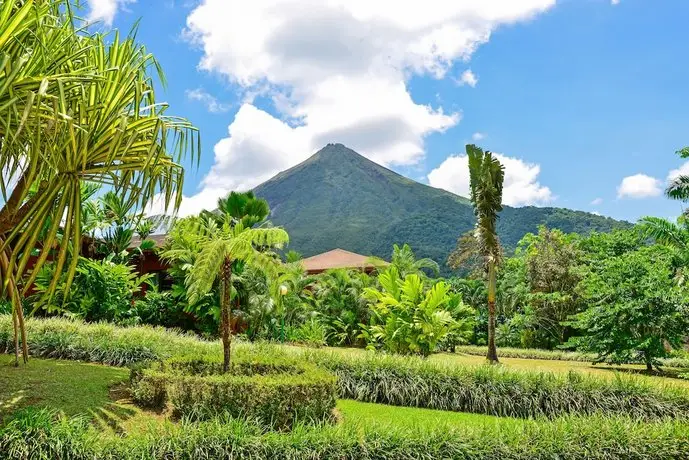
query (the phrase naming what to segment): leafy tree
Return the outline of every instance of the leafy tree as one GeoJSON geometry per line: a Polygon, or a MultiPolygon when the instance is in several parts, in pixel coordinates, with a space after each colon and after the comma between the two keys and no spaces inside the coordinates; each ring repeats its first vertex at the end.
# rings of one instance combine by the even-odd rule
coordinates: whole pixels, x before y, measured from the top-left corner
{"type": "Polygon", "coordinates": [[[440,342],[453,333],[460,337],[468,338],[471,333],[474,311],[462,303],[460,295],[451,293],[450,285],[441,280],[426,291],[421,277],[416,274],[409,274],[402,280],[396,267],[392,266],[377,277],[382,290],[367,287],[363,293],[369,301],[372,314],[371,323],[364,333],[371,346],[379,345],[392,352],[406,354],[415,353],[427,356],[436,350],[440,342]]]}
{"type": "Polygon", "coordinates": [[[687,308],[687,291],[673,282],[672,249],[656,245],[645,247],[602,261],[599,265],[590,267],[588,273],[581,283],[580,288],[584,301],[591,306],[584,312],[574,315],[569,325],[581,331],[582,336],[571,338],[567,345],[583,351],[597,354],[596,362],[626,363],[640,361],[645,363],[648,371],[659,364],[658,358],[667,356],[666,343],[676,348],[680,347],[689,327],[689,312],[687,308]]]}
{"type": "Polygon", "coordinates": [[[293,263],[301,261],[303,258],[302,254],[294,250],[290,250],[285,253],[285,262],[288,263],[293,263]]]}
{"type": "Polygon", "coordinates": [[[0,4],[0,53],[4,56],[3,83],[0,87],[0,186],[3,204],[0,210],[0,271],[3,277],[4,295],[12,301],[15,328],[22,337],[24,360],[29,359],[20,297],[30,288],[51,254],[55,262],[54,276],[46,291],[52,296],[60,282],[63,270],[68,271],[63,288],[68,291],[74,279],[79,259],[68,255],[78,253],[81,245],[82,217],[81,185],[86,181],[97,182],[111,187],[127,201],[143,208],[158,194],[166,204],[180,204],[184,170],[180,165],[189,152],[193,158],[197,151],[195,128],[185,119],[166,115],[167,106],[155,100],[155,81],[149,70],[159,68],[158,63],[133,37],[105,36],[82,27],[70,0],[29,1],[9,0],[0,4]],[[36,247],[40,250],[32,271],[27,267],[36,247]],[[20,282],[27,273],[26,282],[20,282]]]}
{"type": "Polygon", "coordinates": [[[486,152],[474,145],[467,145],[466,149],[469,163],[471,199],[477,221],[474,233],[479,252],[482,255],[488,276],[488,348],[487,359],[491,362],[498,363],[498,358],[495,343],[496,309],[496,294],[497,268],[502,258],[502,252],[496,229],[498,214],[502,209],[502,197],[504,177],[504,168],[491,152],[486,152]]]}

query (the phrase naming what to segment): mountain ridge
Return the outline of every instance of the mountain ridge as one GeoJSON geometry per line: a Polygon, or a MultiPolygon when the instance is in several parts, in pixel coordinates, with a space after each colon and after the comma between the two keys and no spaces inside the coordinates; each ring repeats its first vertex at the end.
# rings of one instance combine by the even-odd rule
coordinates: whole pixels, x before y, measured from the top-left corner
{"type": "MultiPolygon", "coordinates": [[[[255,194],[267,200],[271,208],[270,221],[285,228],[290,235],[290,247],[308,257],[337,247],[362,254],[388,258],[394,243],[408,243],[419,257],[430,257],[443,266],[458,237],[474,225],[474,216],[470,201],[453,193],[414,181],[375,163],[341,144],[328,144],[303,162],[276,175],[254,189],[255,194]]],[[[568,232],[586,233],[628,227],[630,223],[588,213],[561,208],[531,206],[518,208],[505,206],[498,222],[498,232],[507,251],[513,250],[524,234],[536,231],[541,224],[568,232]]]]}

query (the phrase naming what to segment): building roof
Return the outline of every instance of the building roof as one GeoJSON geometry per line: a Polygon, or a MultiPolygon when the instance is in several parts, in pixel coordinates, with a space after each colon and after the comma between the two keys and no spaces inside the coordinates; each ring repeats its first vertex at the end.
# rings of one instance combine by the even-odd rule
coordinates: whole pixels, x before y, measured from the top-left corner
{"type": "Polygon", "coordinates": [[[360,269],[368,271],[377,268],[375,264],[371,263],[370,257],[337,248],[330,251],[301,260],[306,271],[311,274],[318,273],[331,269],[343,268],[350,269],[360,269]]]}
{"type": "MultiPolygon", "coordinates": [[[[154,241],[156,247],[162,247],[164,244],[168,234],[151,234],[145,239],[154,241]]],[[[136,235],[132,237],[130,245],[130,249],[139,247],[143,241],[136,235]]]]}

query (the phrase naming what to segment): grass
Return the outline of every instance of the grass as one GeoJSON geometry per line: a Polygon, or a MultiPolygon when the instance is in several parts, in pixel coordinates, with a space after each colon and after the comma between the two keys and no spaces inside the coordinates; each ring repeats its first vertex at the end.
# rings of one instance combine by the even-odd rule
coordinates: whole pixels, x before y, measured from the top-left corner
{"type": "Polygon", "coordinates": [[[462,428],[470,425],[474,426],[497,425],[512,425],[523,424],[525,420],[485,415],[418,408],[402,407],[348,400],[338,400],[337,409],[342,423],[346,426],[359,427],[364,429],[375,428],[406,428],[418,430],[453,428],[462,428]]]}
{"type": "Polygon", "coordinates": [[[6,356],[0,356],[0,422],[19,410],[27,407],[55,409],[68,416],[79,415],[86,415],[101,423],[109,425],[133,415],[135,408],[113,401],[119,398],[118,386],[128,381],[129,373],[128,369],[68,361],[35,358],[30,360],[29,364],[17,367],[13,366],[13,358],[6,356]]]}

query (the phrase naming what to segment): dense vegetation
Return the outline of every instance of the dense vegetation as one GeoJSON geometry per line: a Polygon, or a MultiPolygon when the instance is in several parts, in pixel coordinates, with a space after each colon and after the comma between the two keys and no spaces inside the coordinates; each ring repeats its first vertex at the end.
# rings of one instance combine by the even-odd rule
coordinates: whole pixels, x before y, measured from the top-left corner
{"type": "MultiPolygon", "coordinates": [[[[327,146],[306,161],[278,175],[254,190],[257,195],[266,199],[272,208],[270,219],[273,223],[284,227],[290,234],[291,246],[307,257],[339,247],[362,254],[387,258],[393,243],[409,243],[419,257],[428,257],[439,263],[445,275],[450,273],[445,263],[459,236],[473,227],[475,219],[468,199],[415,182],[374,163],[342,145],[336,144],[327,146]]],[[[618,228],[628,228],[630,224],[588,213],[557,208],[526,207],[518,208],[505,207],[498,222],[498,230],[502,243],[508,252],[515,249],[519,241],[525,234],[537,231],[539,225],[560,229],[567,233],[587,234],[594,231],[605,232],[618,228]]]]}

